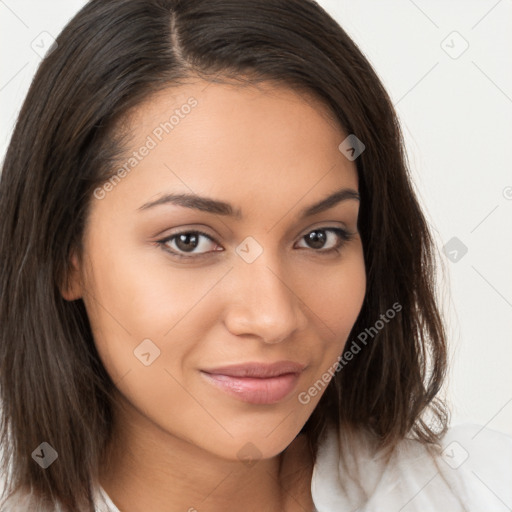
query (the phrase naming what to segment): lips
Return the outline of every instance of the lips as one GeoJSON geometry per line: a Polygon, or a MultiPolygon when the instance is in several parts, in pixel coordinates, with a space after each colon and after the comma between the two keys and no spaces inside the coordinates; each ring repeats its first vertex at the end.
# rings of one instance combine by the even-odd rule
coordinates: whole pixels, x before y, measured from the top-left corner
{"type": "Polygon", "coordinates": [[[276,403],[288,396],[295,387],[306,365],[291,361],[280,361],[270,364],[253,362],[201,370],[201,374],[210,384],[241,401],[256,404],[269,404],[276,403]]]}

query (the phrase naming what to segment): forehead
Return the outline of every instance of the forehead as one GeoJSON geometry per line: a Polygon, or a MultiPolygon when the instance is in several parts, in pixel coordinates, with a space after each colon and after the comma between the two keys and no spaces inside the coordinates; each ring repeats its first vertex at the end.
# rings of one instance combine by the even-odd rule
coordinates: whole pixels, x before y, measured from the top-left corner
{"type": "MultiPolygon", "coordinates": [[[[152,94],[124,115],[121,123],[125,129],[136,132],[140,130],[147,131],[163,120],[169,119],[173,112],[180,109],[191,97],[198,101],[202,115],[217,114],[217,120],[224,120],[228,122],[240,122],[241,118],[249,115],[254,120],[260,112],[259,118],[268,118],[269,110],[276,110],[281,114],[285,109],[289,116],[298,115],[306,115],[309,122],[315,117],[339,132],[343,132],[338,120],[331,109],[312,92],[303,87],[292,86],[276,81],[266,81],[258,83],[238,82],[228,79],[218,82],[210,82],[197,78],[190,78],[185,83],[169,87],[152,94]]],[[[196,121],[203,117],[196,115],[196,121]]],[[[197,114],[198,109],[194,108],[197,114]]]]}
{"type": "Polygon", "coordinates": [[[271,208],[269,199],[273,197],[288,198],[288,203],[297,202],[307,194],[312,201],[341,186],[349,186],[357,190],[357,173],[354,163],[347,160],[337,148],[346,136],[329,108],[311,94],[277,84],[261,83],[257,86],[215,83],[198,81],[159,91],[131,111],[122,121],[120,128],[130,133],[130,145],[118,167],[125,166],[128,170],[122,180],[108,196],[109,201],[122,198],[123,202],[135,208],[165,192],[191,192],[228,200],[246,209],[266,203],[271,208]]]}

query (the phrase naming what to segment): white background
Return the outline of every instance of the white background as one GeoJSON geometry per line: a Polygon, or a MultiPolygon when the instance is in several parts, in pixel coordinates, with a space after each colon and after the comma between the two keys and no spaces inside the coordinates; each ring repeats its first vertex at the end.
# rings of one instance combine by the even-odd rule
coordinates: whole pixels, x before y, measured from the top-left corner
{"type": "MultiPolygon", "coordinates": [[[[371,62],[391,96],[402,124],[415,185],[435,236],[441,258],[449,273],[439,277],[452,357],[447,392],[452,411],[452,424],[470,421],[512,434],[512,271],[512,174],[510,166],[512,146],[512,69],[510,61],[512,0],[453,1],[431,0],[358,0],[320,0],[320,4],[341,24],[371,62]],[[454,263],[442,253],[443,245],[456,236],[469,250],[454,263]]],[[[0,108],[0,155],[4,155],[16,117],[40,60],[33,48],[43,31],[55,36],[85,2],[81,0],[38,1],[32,0],[0,0],[0,108]]]]}

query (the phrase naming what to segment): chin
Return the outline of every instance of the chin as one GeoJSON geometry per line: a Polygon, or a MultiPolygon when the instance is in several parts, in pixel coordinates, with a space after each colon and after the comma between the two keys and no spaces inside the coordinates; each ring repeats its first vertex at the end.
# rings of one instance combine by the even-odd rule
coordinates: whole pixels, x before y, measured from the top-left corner
{"type": "Polygon", "coordinates": [[[223,459],[234,461],[241,461],[252,465],[256,460],[270,459],[280,454],[292,443],[303,427],[305,421],[291,424],[281,416],[272,422],[267,422],[264,428],[255,428],[254,424],[243,425],[239,424],[237,428],[229,431],[232,437],[224,431],[222,435],[212,435],[201,438],[201,447],[223,459]]]}

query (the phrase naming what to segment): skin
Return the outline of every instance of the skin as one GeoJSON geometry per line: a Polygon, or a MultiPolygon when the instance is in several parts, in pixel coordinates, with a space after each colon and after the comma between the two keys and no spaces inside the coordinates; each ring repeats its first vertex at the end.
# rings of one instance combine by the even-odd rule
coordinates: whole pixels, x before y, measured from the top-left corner
{"type": "MultiPolygon", "coordinates": [[[[129,154],[141,147],[157,126],[192,96],[199,102],[103,199],[93,199],[84,237],[82,256],[72,256],[73,271],[69,286],[61,292],[68,301],[83,297],[99,354],[117,389],[113,442],[101,470],[100,483],[122,512],[217,511],[300,511],[313,509],[310,489],[312,461],[300,431],[320,399],[320,392],[304,405],[297,398],[336,363],[361,308],[366,285],[362,243],[357,231],[358,199],[348,199],[319,214],[300,220],[298,212],[343,187],[359,190],[356,167],[337,148],[346,135],[318,100],[281,85],[238,86],[197,81],[158,93],[132,111],[123,124],[134,133],[129,154]],[[306,365],[293,392],[278,403],[258,405],[242,402],[207,383],[198,370],[249,361],[271,362],[293,360],[306,365]],[[171,204],[139,210],[140,206],[169,192],[197,194],[228,202],[243,212],[240,220],[171,204]],[[196,230],[206,231],[215,241],[201,237],[189,260],[176,258],[155,242],[176,233],[196,230]],[[316,228],[342,228],[355,235],[346,243],[333,232],[324,230],[325,244],[312,247],[304,237],[316,228]],[[147,367],[133,353],[145,338],[153,341],[161,354],[147,367]],[[235,250],[250,235],[264,251],[250,264],[235,250]],[[244,452],[255,459],[250,465],[241,457],[244,452]],[[342,243],[338,251],[322,252],[342,243]]],[[[166,243],[169,248],[190,256],[175,240],[166,243]]]]}

